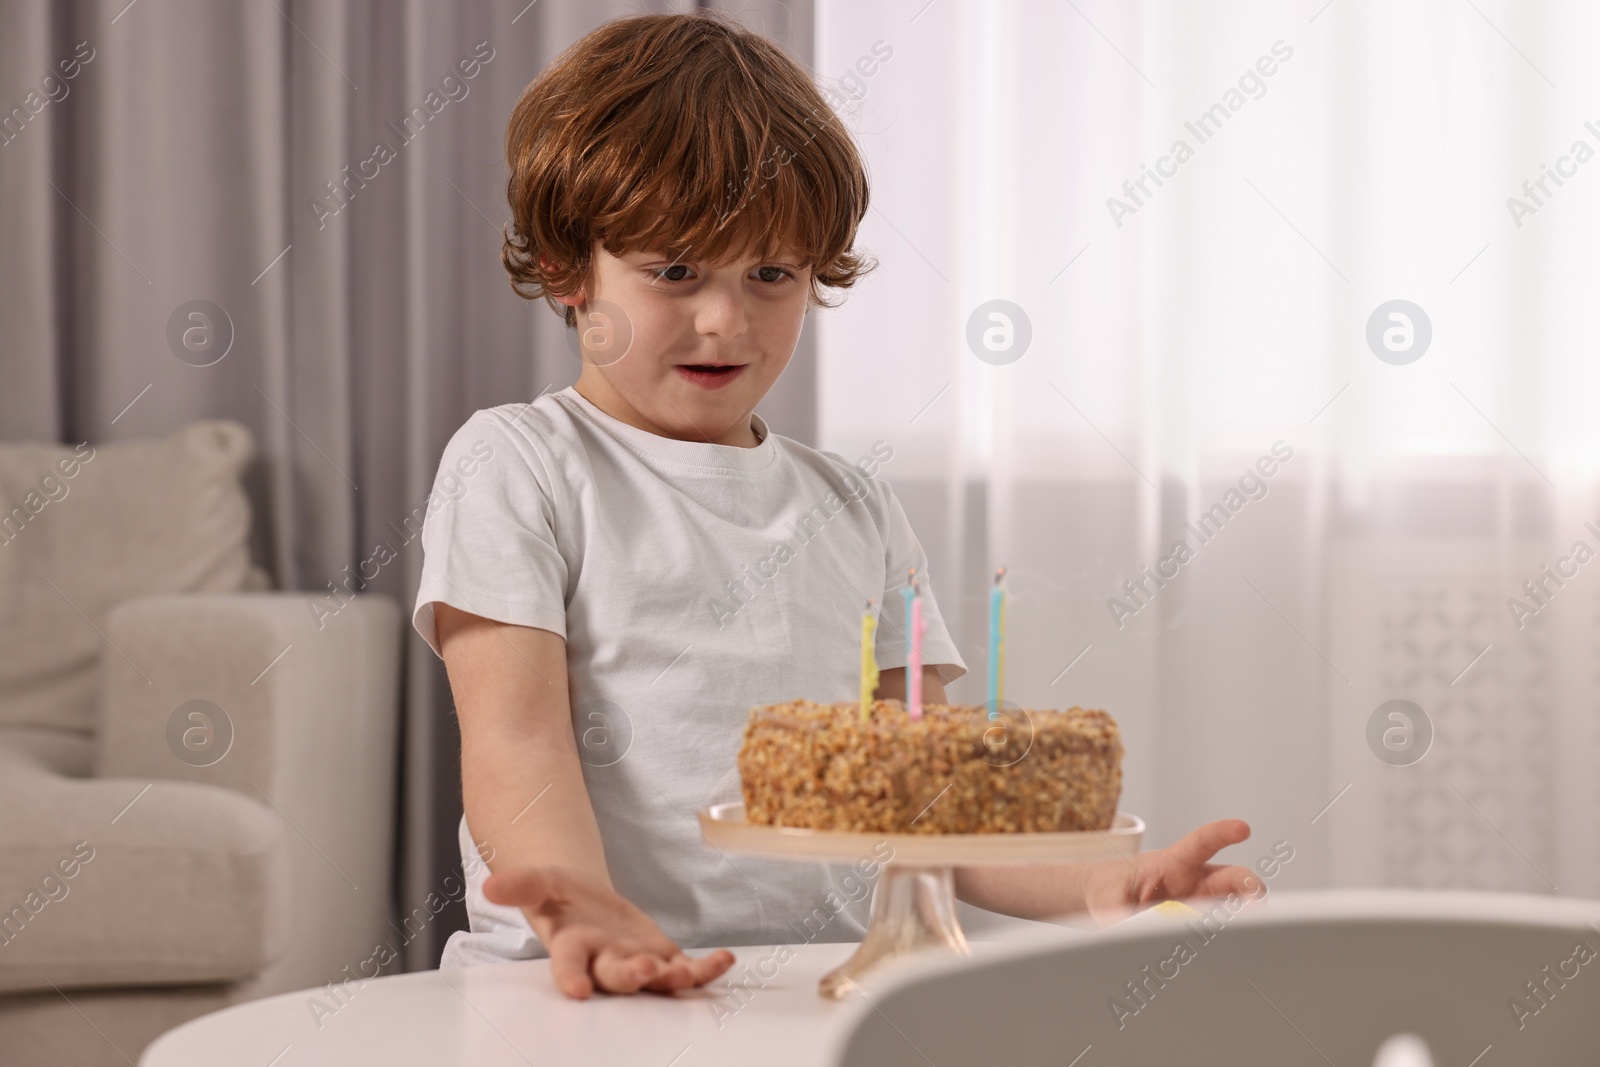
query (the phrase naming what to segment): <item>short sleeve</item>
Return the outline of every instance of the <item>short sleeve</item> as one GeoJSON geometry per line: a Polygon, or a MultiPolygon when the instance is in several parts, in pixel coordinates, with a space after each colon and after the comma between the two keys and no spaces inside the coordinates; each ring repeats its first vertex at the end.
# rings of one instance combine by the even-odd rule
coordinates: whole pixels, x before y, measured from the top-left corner
{"type": "Polygon", "coordinates": [[[447,442],[429,498],[421,533],[423,565],[412,621],[415,629],[442,659],[434,617],[434,604],[441,602],[470,613],[505,623],[544,629],[565,637],[565,592],[568,566],[557,545],[551,495],[544,466],[531,441],[493,408],[476,412],[447,442]]]}
{"type": "Polygon", "coordinates": [[[875,655],[881,669],[906,667],[908,658],[908,617],[905,594],[910,570],[914,567],[923,603],[924,629],[922,655],[923,665],[955,668],[943,672],[946,684],[967,673],[967,668],[945,624],[936,599],[925,553],[910,524],[900,503],[886,482],[878,481],[883,503],[883,528],[887,582],[880,599],[883,606],[876,631],[875,655]]]}

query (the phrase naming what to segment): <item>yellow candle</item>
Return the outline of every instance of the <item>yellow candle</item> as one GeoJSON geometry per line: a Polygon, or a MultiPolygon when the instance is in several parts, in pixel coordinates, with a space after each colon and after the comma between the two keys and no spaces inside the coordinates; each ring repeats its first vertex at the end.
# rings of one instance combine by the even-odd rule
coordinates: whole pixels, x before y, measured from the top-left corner
{"type": "Polygon", "coordinates": [[[875,631],[877,623],[873,602],[869,601],[867,609],[862,618],[861,637],[860,702],[860,710],[863,720],[869,717],[874,694],[879,680],[879,671],[875,656],[875,631]]]}

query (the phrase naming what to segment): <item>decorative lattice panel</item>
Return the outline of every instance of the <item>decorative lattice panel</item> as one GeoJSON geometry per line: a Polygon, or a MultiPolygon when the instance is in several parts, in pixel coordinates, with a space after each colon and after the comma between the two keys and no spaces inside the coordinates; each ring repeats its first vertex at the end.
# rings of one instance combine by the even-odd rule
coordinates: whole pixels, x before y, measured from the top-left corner
{"type": "Polygon", "coordinates": [[[1385,692],[1416,702],[1432,721],[1433,744],[1423,759],[1406,767],[1381,766],[1378,778],[1383,809],[1383,878],[1388,886],[1552,892],[1556,869],[1552,811],[1556,810],[1555,729],[1552,692],[1555,669],[1545,626],[1515,631],[1505,625],[1504,596],[1485,575],[1433,573],[1380,583],[1377,604],[1378,674],[1385,692]]]}

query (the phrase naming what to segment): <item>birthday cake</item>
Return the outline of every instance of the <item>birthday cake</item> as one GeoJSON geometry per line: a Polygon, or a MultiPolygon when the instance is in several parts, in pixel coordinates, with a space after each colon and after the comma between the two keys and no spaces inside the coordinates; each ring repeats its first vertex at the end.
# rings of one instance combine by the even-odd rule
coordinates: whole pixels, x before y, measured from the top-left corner
{"type": "Polygon", "coordinates": [[[747,822],[760,825],[880,833],[1020,833],[1109,829],[1120,797],[1122,744],[1116,722],[1107,712],[1074,707],[1064,711],[1006,711],[994,719],[979,705],[923,705],[921,717],[913,719],[899,700],[875,700],[864,715],[860,703],[824,705],[803,700],[751,709],[738,759],[747,822]]]}

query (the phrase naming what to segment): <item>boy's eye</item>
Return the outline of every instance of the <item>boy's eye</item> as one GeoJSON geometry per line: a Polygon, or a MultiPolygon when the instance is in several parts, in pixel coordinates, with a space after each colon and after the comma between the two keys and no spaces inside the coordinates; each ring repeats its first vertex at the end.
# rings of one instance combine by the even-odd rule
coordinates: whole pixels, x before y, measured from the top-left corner
{"type": "MultiPolygon", "coordinates": [[[[663,268],[652,268],[648,271],[655,279],[670,282],[685,281],[690,270],[685,264],[673,264],[663,268]]],[[[757,268],[757,275],[760,280],[768,284],[775,284],[794,277],[791,271],[781,267],[768,265],[757,268]]]]}

